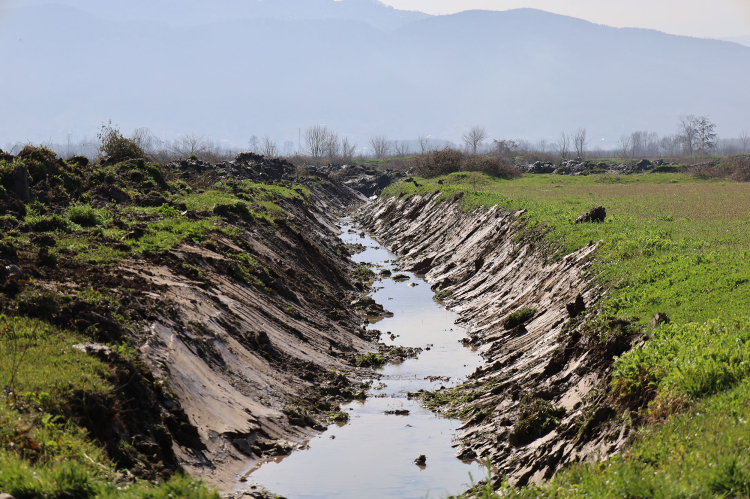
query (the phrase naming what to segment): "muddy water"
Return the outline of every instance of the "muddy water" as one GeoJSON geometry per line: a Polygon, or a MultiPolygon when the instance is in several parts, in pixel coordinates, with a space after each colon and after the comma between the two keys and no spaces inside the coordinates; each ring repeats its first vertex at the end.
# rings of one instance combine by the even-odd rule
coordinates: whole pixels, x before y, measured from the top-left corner
{"type": "Polygon", "coordinates": [[[367,326],[383,332],[382,341],[387,344],[426,348],[418,357],[378,369],[381,378],[374,381],[367,400],[341,406],[350,416],[349,423],[333,427],[308,441],[308,448],[276,461],[267,462],[251,473],[241,489],[257,484],[290,499],[315,498],[437,498],[462,492],[467,488],[470,473],[477,479],[483,475],[479,463],[465,463],[456,458],[452,443],[459,421],[439,417],[420,406],[419,401],[407,400],[407,392],[456,385],[481,364],[480,354],[463,346],[459,341],[466,333],[454,324],[457,316],[436,302],[428,284],[413,273],[399,271],[394,256],[373,239],[350,231],[351,226],[343,225],[343,241],[364,244],[368,250],[353,257],[354,261],[376,263],[375,272],[386,269],[409,276],[409,281],[398,282],[386,277],[375,283],[374,299],[395,315],[367,326]],[[386,415],[384,411],[409,410],[408,416],[386,415]],[[426,466],[417,466],[413,461],[420,455],[426,455],[426,466]],[[429,380],[438,375],[440,380],[429,380]]]}

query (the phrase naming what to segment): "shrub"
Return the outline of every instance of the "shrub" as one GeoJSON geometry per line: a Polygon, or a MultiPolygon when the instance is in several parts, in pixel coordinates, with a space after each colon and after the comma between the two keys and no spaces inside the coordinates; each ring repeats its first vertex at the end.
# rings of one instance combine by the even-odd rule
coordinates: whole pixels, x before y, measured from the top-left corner
{"type": "Polygon", "coordinates": [[[69,220],[58,215],[54,214],[55,215],[41,216],[31,216],[27,217],[26,222],[30,230],[37,232],[66,231],[70,228],[70,224],[69,220]]]}
{"type": "Polygon", "coordinates": [[[559,425],[561,419],[565,413],[565,409],[559,407],[555,407],[548,401],[538,398],[534,398],[526,396],[520,403],[518,420],[514,426],[509,436],[510,443],[514,445],[522,445],[545,435],[559,425]]]}
{"type": "Polygon", "coordinates": [[[377,367],[382,365],[386,362],[384,357],[372,352],[368,352],[370,353],[360,355],[356,358],[355,362],[356,366],[361,367],[377,367]]]}
{"type": "Polygon", "coordinates": [[[418,175],[427,178],[435,177],[457,172],[461,170],[463,154],[458,150],[447,147],[445,148],[419,157],[414,160],[414,164],[418,175]]]}
{"type": "Polygon", "coordinates": [[[503,324],[506,329],[512,329],[528,321],[537,313],[537,309],[533,308],[523,308],[514,312],[504,319],[503,324]]]}
{"type": "Polygon", "coordinates": [[[506,179],[518,178],[522,173],[516,168],[506,164],[496,157],[476,154],[465,155],[460,151],[449,147],[417,158],[412,162],[417,174],[426,178],[441,176],[461,171],[466,172],[480,172],[488,175],[506,179]]]}
{"type": "Polygon", "coordinates": [[[145,154],[142,148],[134,141],[123,136],[117,127],[112,125],[111,121],[106,125],[102,125],[100,132],[97,135],[101,143],[100,152],[107,161],[112,163],[119,162],[129,159],[144,158],[145,154]]]}
{"type": "Polygon", "coordinates": [[[16,297],[19,314],[29,317],[50,319],[58,311],[59,307],[56,299],[57,295],[50,291],[27,288],[16,297]]]}
{"type": "Polygon", "coordinates": [[[69,207],[67,211],[67,218],[72,222],[85,227],[90,227],[98,225],[102,223],[101,217],[97,210],[89,205],[82,204],[80,205],[74,205],[69,207]]]}
{"type": "Polygon", "coordinates": [[[522,177],[520,170],[503,162],[495,157],[483,155],[469,155],[462,164],[461,171],[474,172],[480,172],[488,175],[505,179],[510,179],[522,177]]]}

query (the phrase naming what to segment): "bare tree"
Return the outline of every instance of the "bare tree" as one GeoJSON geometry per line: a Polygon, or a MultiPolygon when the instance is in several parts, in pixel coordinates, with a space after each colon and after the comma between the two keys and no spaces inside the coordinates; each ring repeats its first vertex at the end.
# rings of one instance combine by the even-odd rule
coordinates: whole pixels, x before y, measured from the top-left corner
{"type": "Polygon", "coordinates": [[[325,154],[329,160],[332,164],[336,162],[340,155],[341,148],[338,134],[334,131],[329,131],[326,138],[324,146],[325,150],[325,154]]]}
{"type": "Polygon", "coordinates": [[[686,116],[680,116],[678,124],[678,135],[680,138],[685,152],[689,155],[693,155],[694,148],[697,130],[696,129],[696,117],[693,115],[688,115],[686,116]]]}
{"type": "Polygon", "coordinates": [[[377,159],[381,159],[385,157],[390,153],[392,146],[391,141],[387,139],[387,137],[383,135],[377,135],[370,138],[370,145],[372,146],[374,154],[377,159]]]}
{"type": "Polygon", "coordinates": [[[696,132],[695,137],[695,144],[699,155],[707,155],[711,151],[715,149],[716,145],[717,134],[715,132],[716,125],[710,121],[708,117],[702,116],[695,119],[695,128],[696,132]]]}
{"type": "Polygon", "coordinates": [[[467,148],[471,148],[474,154],[476,154],[478,146],[488,137],[485,127],[475,126],[469,132],[462,135],[462,141],[466,144],[467,148]]]}
{"type": "Polygon", "coordinates": [[[587,132],[585,128],[579,128],[575,133],[573,139],[577,157],[584,158],[585,154],[585,150],[587,145],[587,132]]]}
{"type": "Polygon", "coordinates": [[[258,136],[252,135],[248,141],[248,143],[250,147],[250,151],[254,153],[257,153],[259,149],[260,143],[258,136]]]}
{"type": "Polygon", "coordinates": [[[557,149],[562,161],[567,159],[570,151],[571,143],[571,136],[567,134],[563,131],[558,139],[557,144],[557,149]]]}
{"type": "Polygon", "coordinates": [[[678,154],[681,141],[680,137],[676,135],[667,135],[660,140],[659,144],[659,148],[660,154],[667,156],[674,156],[678,154]]]}
{"type": "Polygon", "coordinates": [[[72,134],[69,132],[66,137],[65,152],[63,158],[68,159],[74,156],[78,155],[79,148],[72,140],[72,134]]]}
{"type": "Polygon", "coordinates": [[[632,150],[632,136],[622,135],[619,140],[617,146],[618,153],[622,159],[629,158],[632,150]]]}
{"type": "Polygon", "coordinates": [[[305,132],[305,140],[308,152],[316,161],[325,154],[325,146],[328,139],[329,133],[327,126],[323,125],[314,125],[314,126],[307,128],[305,132]]]}
{"type": "Polygon", "coordinates": [[[135,129],[132,139],[143,151],[149,154],[155,153],[157,149],[163,145],[163,141],[157,137],[146,127],[140,127],[135,129]]]}
{"type": "Polygon", "coordinates": [[[342,157],[343,161],[350,162],[352,159],[356,150],[356,144],[350,144],[348,137],[343,137],[341,141],[341,145],[342,157]]]}
{"type": "Polygon", "coordinates": [[[293,155],[294,153],[294,142],[288,140],[284,142],[283,147],[283,156],[288,157],[293,155]]]}
{"type": "Polygon", "coordinates": [[[213,142],[207,139],[205,135],[199,135],[195,133],[191,133],[189,134],[182,135],[177,139],[175,140],[172,146],[174,153],[181,157],[186,157],[203,154],[213,146],[213,142]]]}
{"type": "Polygon", "coordinates": [[[503,159],[513,155],[516,150],[518,146],[517,142],[510,140],[500,140],[494,139],[492,146],[492,153],[498,157],[498,159],[503,159]]]}
{"type": "Polygon", "coordinates": [[[536,146],[537,150],[542,153],[546,153],[549,148],[549,145],[546,139],[545,140],[544,138],[539,140],[536,146]]]}
{"type": "Polygon", "coordinates": [[[424,136],[420,135],[418,138],[418,142],[421,150],[421,154],[424,154],[430,150],[430,136],[424,136]]]}
{"type": "Polygon", "coordinates": [[[265,135],[261,143],[260,150],[260,154],[268,158],[278,158],[279,154],[278,148],[275,141],[267,135],[265,135]]]}
{"type": "Polygon", "coordinates": [[[750,147],[750,134],[746,131],[744,130],[740,132],[739,137],[738,137],[741,145],[742,151],[742,153],[746,153],[748,148],[749,145],[750,147]]]}
{"type": "Polygon", "coordinates": [[[394,141],[394,148],[396,156],[403,158],[410,154],[410,149],[409,144],[405,141],[394,141]]]}

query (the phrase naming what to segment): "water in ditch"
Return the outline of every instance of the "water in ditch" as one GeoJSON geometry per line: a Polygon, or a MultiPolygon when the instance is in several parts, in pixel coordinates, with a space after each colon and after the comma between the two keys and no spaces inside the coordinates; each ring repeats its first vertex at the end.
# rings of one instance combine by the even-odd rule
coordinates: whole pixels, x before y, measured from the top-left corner
{"type": "Polygon", "coordinates": [[[256,484],[289,499],[326,498],[439,498],[465,491],[470,483],[469,474],[478,480],[484,473],[478,462],[463,462],[456,458],[452,445],[459,421],[440,417],[421,407],[419,401],[407,399],[407,393],[454,385],[463,380],[481,364],[480,354],[459,343],[466,333],[454,323],[458,316],[436,302],[428,284],[414,274],[397,270],[393,255],[376,241],[344,224],[341,237],[345,242],[364,244],[367,250],[352,257],[356,262],[369,262],[391,270],[393,275],[406,274],[410,280],[399,282],[387,277],[375,282],[374,299],[395,315],[368,326],[383,331],[382,339],[386,344],[426,348],[418,357],[377,369],[383,377],[375,381],[366,401],[347,404],[341,407],[351,415],[348,424],[332,427],[308,441],[308,448],[286,457],[265,463],[249,475],[242,490],[256,484]],[[426,455],[426,466],[418,466],[414,462],[419,455],[426,455]],[[408,410],[408,415],[386,415],[385,411],[408,410]]]}

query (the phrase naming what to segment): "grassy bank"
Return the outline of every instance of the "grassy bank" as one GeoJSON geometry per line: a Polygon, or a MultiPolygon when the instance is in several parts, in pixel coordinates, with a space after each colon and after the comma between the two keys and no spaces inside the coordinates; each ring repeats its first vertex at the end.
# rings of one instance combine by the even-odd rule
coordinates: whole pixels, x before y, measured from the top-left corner
{"type": "Polygon", "coordinates": [[[388,188],[384,196],[440,192],[445,200],[460,195],[466,211],[497,204],[511,211],[526,209],[523,219],[525,235],[540,238],[551,260],[596,241],[602,241],[591,270],[607,293],[587,317],[589,331],[605,342],[611,332],[605,323],[622,318],[639,325],[645,343],[616,359],[608,394],[614,405],[631,406],[637,400],[640,408],[637,420],[644,425],[631,452],[604,464],[578,465],[560,474],[546,487],[505,491],[508,495],[569,497],[715,497],[748,495],[750,463],[747,459],[750,376],[750,230],[750,184],[700,180],[692,176],[676,174],[565,176],[532,176],[506,181],[471,173],[456,173],[440,179],[417,179],[418,185],[404,183],[388,188]],[[606,222],[574,224],[573,220],[598,204],[607,208],[606,222]],[[648,323],[655,313],[666,313],[671,322],[652,328],[648,323]]]}

